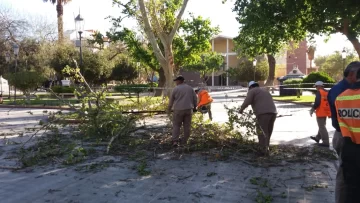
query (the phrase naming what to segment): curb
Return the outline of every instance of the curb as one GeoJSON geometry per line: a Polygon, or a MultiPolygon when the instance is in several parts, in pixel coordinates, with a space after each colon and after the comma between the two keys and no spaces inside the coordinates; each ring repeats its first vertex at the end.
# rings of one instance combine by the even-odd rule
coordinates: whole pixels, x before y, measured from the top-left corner
{"type": "MultiPolygon", "coordinates": [[[[305,106],[309,106],[312,107],[313,105],[308,103],[300,102],[287,101],[281,100],[277,100],[273,98],[274,101],[282,103],[288,103],[301,105],[305,106]]],[[[247,97],[244,95],[238,95],[237,97],[243,98],[247,97]]]]}
{"type": "Polygon", "coordinates": [[[72,109],[68,107],[64,107],[48,106],[35,106],[19,105],[0,105],[0,108],[21,108],[36,109],[58,109],[69,110],[72,109]]]}
{"type": "Polygon", "coordinates": [[[311,108],[312,104],[311,104],[300,102],[286,101],[273,99],[274,101],[282,103],[288,103],[301,105],[306,106],[310,106],[311,108]]]}

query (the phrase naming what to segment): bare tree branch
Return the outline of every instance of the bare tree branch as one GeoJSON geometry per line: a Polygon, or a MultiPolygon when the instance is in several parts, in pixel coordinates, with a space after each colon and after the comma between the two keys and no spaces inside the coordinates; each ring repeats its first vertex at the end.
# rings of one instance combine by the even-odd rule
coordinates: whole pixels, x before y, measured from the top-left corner
{"type": "Polygon", "coordinates": [[[183,3],[180,11],[177,16],[176,21],[172,30],[169,36],[169,40],[171,40],[170,43],[172,43],[172,41],[180,25],[181,20],[185,10],[188,2],[190,0],[183,0],[183,3]]]}
{"type": "Polygon", "coordinates": [[[150,23],[146,10],[144,2],[144,0],[139,0],[138,2],[139,4],[143,22],[144,22],[144,30],[147,35],[152,46],[154,50],[153,50],[155,55],[156,55],[160,63],[161,64],[165,66],[166,66],[166,60],[160,49],[155,36],[153,32],[152,31],[150,23]]]}

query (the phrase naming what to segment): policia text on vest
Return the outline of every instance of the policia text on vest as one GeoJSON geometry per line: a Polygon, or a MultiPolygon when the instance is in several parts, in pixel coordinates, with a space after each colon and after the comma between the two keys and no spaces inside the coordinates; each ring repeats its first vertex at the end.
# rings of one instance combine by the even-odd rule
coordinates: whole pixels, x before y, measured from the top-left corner
{"type": "Polygon", "coordinates": [[[357,119],[360,119],[360,109],[358,108],[339,108],[338,111],[338,116],[344,119],[350,118],[355,119],[353,118],[357,119]]]}

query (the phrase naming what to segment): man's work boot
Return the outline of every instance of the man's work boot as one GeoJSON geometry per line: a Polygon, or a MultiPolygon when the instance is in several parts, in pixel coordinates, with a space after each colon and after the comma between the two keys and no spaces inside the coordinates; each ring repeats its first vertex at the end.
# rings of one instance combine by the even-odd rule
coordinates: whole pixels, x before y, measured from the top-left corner
{"type": "Polygon", "coordinates": [[[311,136],[310,135],[310,139],[314,140],[316,143],[319,143],[319,139],[315,138],[317,137],[311,136]]]}

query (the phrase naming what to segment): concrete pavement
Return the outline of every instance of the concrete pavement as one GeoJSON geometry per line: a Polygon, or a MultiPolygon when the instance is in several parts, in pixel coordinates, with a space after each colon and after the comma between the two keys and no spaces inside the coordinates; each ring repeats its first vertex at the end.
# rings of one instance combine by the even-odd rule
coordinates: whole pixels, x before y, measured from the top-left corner
{"type": "MultiPolygon", "coordinates": [[[[317,125],[316,116],[310,117],[309,113],[310,107],[298,104],[287,103],[283,102],[275,102],[278,111],[278,115],[281,115],[282,117],[277,118],[274,128],[274,132],[271,140],[271,144],[291,144],[301,146],[310,145],[314,143],[309,137],[317,134],[317,125]]],[[[222,123],[226,122],[228,118],[224,106],[225,105],[230,106],[228,107],[240,106],[244,100],[243,96],[239,98],[237,93],[228,93],[228,97],[226,98],[222,95],[213,95],[214,101],[212,105],[212,109],[213,113],[214,121],[222,123]]],[[[331,124],[331,119],[327,119],[327,127],[331,141],[334,130],[331,124]]],[[[249,106],[247,110],[252,109],[249,106]]]]}
{"type": "MultiPolygon", "coordinates": [[[[218,161],[212,161],[198,154],[184,154],[180,160],[171,160],[172,153],[158,154],[157,158],[147,158],[147,169],[151,174],[147,176],[138,176],[137,171],[139,163],[121,156],[104,156],[78,165],[65,168],[57,166],[43,166],[16,172],[0,169],[0,195],[2,203],[20,203],[64,202],[68,203],[81,202],[91,203],[110,202],[128,203],[139,202],[203,202],[210,203],[227,202],[231,203],[264,202],[272,198],[272,202],[287,203],[309,203],[334,202],[335,167],[333,162],[322,162],[314,163],[310,162],[286,164],[281,166],[266,168],[256,167],[246,164],[240,160],[218,161]],[[94,171],[97,167],[102,169],[94,171]]],[[[308,145],[312,143],[308,137],[317,133],[316,119],[309,116],[309,108],[294,104],[276,103],[279,113],[285,116],[277,119],[271,144],[285,144],[308,145]]],[[[0,145],[0,165],[14,164],[13,154],[7,152],[16,148],[16,144],[6,143],[6,139],[11,136],[16,137],[26,128],[34,126],[44,115],[43,110],[36,110],[20,109],[12,110],[8,116],[6,109],[0,109],[0,130],[10,134],[2,134],[0,145]]],[[[240,105],[244,99],[229,93],[227,98],[223,96],[214,97],[215,101],[213,107],[214,120],[218,122],[227,122],[227,116],[223,106],[225,104],[231,106],[240,105]]],[[[160,120],[150,120],[147,125],[160,125],[160,120]]],[[[26,131],[18,141],[28,140],[26,131]]],[[[327,123],[328,131],[332,130],[330,122],[327,123]]]]}

